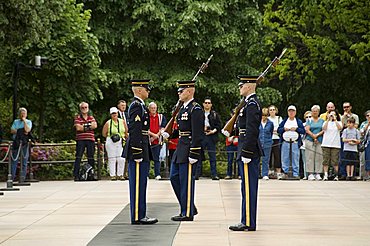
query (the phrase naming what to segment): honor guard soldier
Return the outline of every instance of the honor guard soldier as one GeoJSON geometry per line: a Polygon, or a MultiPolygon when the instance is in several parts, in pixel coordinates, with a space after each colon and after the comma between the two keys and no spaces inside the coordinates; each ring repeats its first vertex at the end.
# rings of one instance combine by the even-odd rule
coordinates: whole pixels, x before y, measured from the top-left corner
{"type": "Polygon", "coordinates": [[[259,139],[259,128],[262,116],[261,106],[255,94],[256,84],[258,76],[249,76],[241,75],[237,77],[240,79],[239,85],[240,95],[244,96],[246,104],[240,111],[237,124],[239,128],[239,139],[237,159],[242,161],[240,170],[242,179],[241,183],[242,203],[241,223],[229,227],[230,230],[237,231],[256,231],[256,225],[257,199],[260,157],[263,153],[259,139]]]}
{"type": "Polygon", "coordinates": [[[195,85],[195,81],[178,81],[178,90],[179,100],[184,103],[180,109],[176,119],[177,121],[179,133],[179,140],[176,150],[173,155],[170,178],[173,189],[180,205],[181,213],[170,218],[175,221],[193,221],[193,217],[198,213],[194,205],[195,173],[195,166],[194,166],[201,157],[201,149],[202,139],[204,136],[204,113],[200,105],[194,101],[195,85]]]}
{"type": "Polygon", "coordinates": [[[148,131],[150,126],[149,113],[147,108],[144,103],[144,100],[148,98],[150,90],[149,83],[150,80],[131,80],[132,90],[134,94],[134,98],[128,110],[128,130],[129,134],[124,153],[124,157],[127,158],[128,162],[130,198],[131,222],[133,224],[153,224],[159,221],[155,218],[150,218],[146,216],[146,198],[147,182],[150,164],[149,150],[150,152],[148,131]]]}

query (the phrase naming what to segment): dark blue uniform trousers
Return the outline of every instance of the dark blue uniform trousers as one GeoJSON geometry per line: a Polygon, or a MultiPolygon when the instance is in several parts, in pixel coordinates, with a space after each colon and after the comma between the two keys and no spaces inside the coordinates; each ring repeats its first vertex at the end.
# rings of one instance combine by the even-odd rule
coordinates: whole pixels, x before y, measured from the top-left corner
{"type": "Polygon", "coordinates": [[[241,211],[242,209],[241,218],[241,222],[242,224],[254,229],[256,228],[257,201],[258,185],[259,169],[260,157],[256,158],[253,158],[250,163],[246,164],[240,162],[241,168],[240,167],[242,180],[241,184],[242,202],[241,211]]]}
{"type": "Polygon", "coordinates": [[[194,210],[194,199],[195,181],[194,177],[195,173],[195,164],[183,163],[172,163],[171,170],[170,178],[173,189],[178,200],[180,205],[181,211],[182,216],[192,217],[194,210]]]}
{"type": "Polygon", "coordinates": [[[149,173],[149,169],[150,165],[149,162],[143,162],[137,163],[133,160],[129,160],[129,164],[128,168],[129,178],[130,202],[131,218],[131,222],[138,221],[146,216],[146,199],[147,181],[149,173]]]}

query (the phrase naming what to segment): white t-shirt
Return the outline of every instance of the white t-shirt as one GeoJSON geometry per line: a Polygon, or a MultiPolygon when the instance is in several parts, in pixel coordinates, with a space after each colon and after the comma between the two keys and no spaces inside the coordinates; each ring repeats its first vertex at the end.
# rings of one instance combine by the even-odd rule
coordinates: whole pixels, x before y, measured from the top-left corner
{"type": "Polygon", "coordinates": [[[269,116],[268,119],[273,122],[274,128],[274,132],[272,138],[273,139],[280,139],[279,134],[278,136],[277,130],[279,125],[282,121],[282,120],[281,116],[277,116],[273,117],[269,116]]]}
{"type": "MultiPolygon", "coordinates": [[[[338,130],[338,129],[335,122],[333,121],[329,121],[327,124],[327,128],[328,129],[324,130],[323,139],[321,146],[323,147],[338,148],[340,149],[341,147],[340,136],[340,130],[338,130]]],[[[342,123],[338,121],[337,122],[342,128],[342,123]]]]}
{"type": "Polygon", "coordinates": [[[205,122],[205,127],[210,127],[210,125],[208,117],[210,113],[211,112],[206,112],[204,113],[205,115],[205,120],[204,124],[205,122]]]}
{"type": "Polygon", "coordinates": [[[292,120],[290,120],[289,117],[284,125],[284,128],[288,128],[289,129],[293,127],[298,128],[298,126],[296,118],[295,118],[292,120]]]}

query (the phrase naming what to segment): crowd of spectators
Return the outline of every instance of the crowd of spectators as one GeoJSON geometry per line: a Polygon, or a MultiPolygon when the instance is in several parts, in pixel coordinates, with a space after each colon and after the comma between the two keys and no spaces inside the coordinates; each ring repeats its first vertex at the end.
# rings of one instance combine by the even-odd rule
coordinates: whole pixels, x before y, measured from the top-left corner
{"type": "MultiPolygon", "coordinates": [[[[329,102],[326,106],[326,111],[320,115],[320,105],[313,105],[310,110],[305,112],[302,121],[298,116],[296,106],[290,105],[287,109],[287,116],[284,120],[279,114],[278,108],[273,105],[262,109],[262,116],[259,139],[265,155],[261,158],[260,176],[263,180],[291,178],[296,179],[304,178],[310,181],[319,180],[356,180],[359,176],[369,181],[370,173],[370,110],[365,112],[366,120],[360,124],[358,115],[352,112],[352,105],[348,102],[344,102],[342,116],[338,111],[333,103],[329,102]]],[[[109,111],[110,117],[104,124],[102,134],[106,139],[105,147],[107,152],[109,173],[112,180],[125,180],[127,176],[127,162],[122,156],[123,147],[128,136],[126,101],[119,100],[116,107],[111,107],[109,111]]],[[[79,113],[75,116],[74,124],[76,135],[76,155],[73,174],[76,181],[80,180],[80,162],[86,148],[88,164],[94,168],[95,132],[97,122],[90,112],[88,103],[82,101],[79,105],[79,113]]],[[[158,112],[158,108],[155,102],[149,103],[150,127],[148,134],[150,138],[154,175],[157,180],[161,179],[161,165],[164,160],[163,153],[168,154],[168,172],[170,168],[172,154],[177,147],[178,138],[171,138],[166,141],[162,140],[161,133],[165,128],[167,121],[164,115],[158,112]]],[[[216,160],[216,146],[222,126],[219,114],[213,110],[211,98],[206,97],[203,102],[203,107],[205,115],[205,136],[202,143],[203,151],[203,160],[205,160],[204,152],[208,152],[211,174],[211,178],[215,180],[219,179],[216,160]]],[[[11,130],[15,146],[13,146],[13,156],[18,157],[20,150],[23,156],[21,179],[25,179],[28,151],[26,144],[22,142],[21,136],[28,135],[32,128],[32,122],[27,119],[27,112],[26,108],[19,108],[19,118],[14,121],[11,130]]],[[[235,124],[232,134],[226,138],[227,168],[225,176],[226,181],[233,178],[233,164],[236,163],[234,176],[239,176],[239,170],[240,160],[236,160],[235,154],[238,143],[238,129],[235,124]]],[[[14,180],[17,167],[18,159],[14,158],[11,171],[14,180]]],[[[196,178],[202,175],[202,160],[196,166],[196,178]]],[[[175,121],[173,127],[176,132],[177,125],[175,121]]]]}

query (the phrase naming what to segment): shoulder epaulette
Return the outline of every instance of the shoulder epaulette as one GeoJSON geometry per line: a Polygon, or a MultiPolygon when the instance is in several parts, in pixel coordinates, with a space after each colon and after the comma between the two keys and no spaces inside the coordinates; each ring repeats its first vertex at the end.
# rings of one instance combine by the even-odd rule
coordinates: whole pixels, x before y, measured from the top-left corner
{"type": "Polygon", "coordinates": [[[260,106],[257,100],[253,97],[249,99],[247,103],[247,105],[256,105],[259,111],[260,110],[261,110],[260,106]]]}
{"type": "Polygon", "coordinates": [[[192,110],[192,112],[195,108],[196,110],[201,109],[202,111],[202,107],[196,102],[192,102],[193,107],[192,110]]]}

